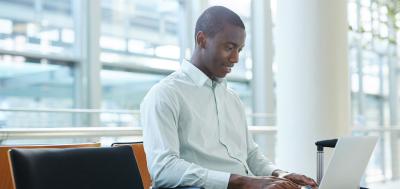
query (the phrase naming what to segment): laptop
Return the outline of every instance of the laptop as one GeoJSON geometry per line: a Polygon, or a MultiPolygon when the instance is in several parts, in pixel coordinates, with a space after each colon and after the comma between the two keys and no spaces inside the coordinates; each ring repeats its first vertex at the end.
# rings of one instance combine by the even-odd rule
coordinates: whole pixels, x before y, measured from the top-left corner
{"type": "Polygon", "coordinates": [[[319,189],[359,189],[360,181],[363,174],[378,140],[378,136],[351,136],[349,137],[343,137],[339,139],[334,150],[334,153],[332,157],[325,173],[322,179],[320,184],[319,189]]]}

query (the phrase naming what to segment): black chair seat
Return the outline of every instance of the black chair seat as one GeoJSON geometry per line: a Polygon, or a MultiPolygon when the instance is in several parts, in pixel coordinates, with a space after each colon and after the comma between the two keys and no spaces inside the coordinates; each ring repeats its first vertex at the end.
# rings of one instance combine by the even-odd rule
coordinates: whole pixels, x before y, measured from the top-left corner
{"type": "Polygon", "coordinates": [[[121,146],[110,148],[85,148],[63,149],[12,149],[10,153],[16,189],[142,189],[143,187],[140,176],[131,147],[127,146],[121,146]]]}

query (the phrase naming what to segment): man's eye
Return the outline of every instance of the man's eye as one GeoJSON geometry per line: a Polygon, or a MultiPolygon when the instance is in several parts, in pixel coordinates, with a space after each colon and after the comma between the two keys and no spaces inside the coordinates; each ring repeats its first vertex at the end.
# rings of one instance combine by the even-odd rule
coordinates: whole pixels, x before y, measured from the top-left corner
{"type": "Polygon", "coordinates": [[[225,49],[229,51],[233,50],[233,47],[228,47],[225,49]]]}

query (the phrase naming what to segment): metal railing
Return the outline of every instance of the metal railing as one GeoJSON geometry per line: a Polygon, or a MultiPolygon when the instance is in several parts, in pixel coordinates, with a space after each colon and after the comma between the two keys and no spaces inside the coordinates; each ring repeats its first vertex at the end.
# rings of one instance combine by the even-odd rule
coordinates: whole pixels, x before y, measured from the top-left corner
{"type": "Polygon", "coordinates": [[[352,132],[399,132],[400,130],[400,126],[391,126],[387,125],[385,126],[377,126],[373,127],[369,126],[362,127],[358,126],[357,127],[353,127],[352,132]]]}
{"type": "MultiPolygon", "coordinates": [[[[79,138],[102,137],[113,137],[130,136],[134,136],[138,137],[142,136],[142,127],[65,127],[61,128],[0,128],[0,140],[19,139],[35,139],[39,138],[43,139],[48,138],[79,138]]],[[[351,132],[361,132],[365,133],[374,132],[400,132],[400,127],[396,127],[390,128],[385,129],[377,127],[370,127],[366,128],[354,128],[351,132]]],[[[248,126],[250,133],[255,134],[271,133],[275,134],[277,132],[277,128],[272,126],[248,126]]]]}
{"type": "MultiPolygon", "coordinates": [[[[83,127],[74,125],[62,126],[58,126],[50,128],[37,127],[25,128],[18,128],[18,125],[5,128],[0,128],[0,140],[31,138],[44,138],[48,137],[52,138],[63,137],[96,137],[111,136],[115,137],[120,136],[142,136],[142,129],[139,124],[124,127],[116,126],[108,127],[92,126],[88,125],[83,127]]],[[[51,114],[56,113],[79,114],[101,114],[105,115],[112,114],[120,116],[122,114],[138,117],[140,113],[139,110],[117,110],[119,109],[112,110],[90,109],[64,109],[42,108],[38,109],[30,108],[0,108],[0,113],[4,112],[19,113],[17,112],[32,113],[46,113],[51,114]]],[[[380,132],[378,133],[387,132],[400,132],[400,126],[388,126],[366,127],[359,127],[352,127],[352,132],[380,132]]],[[[277,128],[273,126],[249,126],[249,131],[254,134],[263,133],[273,133],[277,132],[277,128]]],[[[249,118],[261,118],[269,120],[273,123],[275,120],[275,114],[257,113],[252,113],[247,115],[249,118]]]]}
{"type": "MultiPolygon", "coordinates": [[[[127,136],[140,137],[142,134],[142,129],[139,123],[139,110],[121,110],[117,109],[113,110],[91,109],[77,109],[55,108],[0,108],[0,117],[3,112],[3,122],[7,119],[12,119],[21,120],[8,123],[3,123],[3,129],[1,123],[1,116],[0,119],[0,140],[29,139],[63,138],[84,138],[107,137],[116,137],[127,136]],[[86,115],[100,115],[100,125],[92,125],[88,122],[82,124],[82,121],[76,119],[82,119],[86,115]],[[129,122],[121,120],[122,116],[129,116],[129,122]],[[115,126],[109,126],[103,122],[113,122],[115,126]],[[56,115],[60,117],[53,121],[55,119],[56,115]],[[32,117],[26,116],[28,113],[32,117]],[[44,117],[40,116],[44,114],[44,117]]],[[[271,126],[249,126],[249,132],[256,134],[261,133],[276,132],[276,128],[271,126]]],[[[274,120],[274,114],[254,113],[247,115],[250,117],[274,120]]]]}
{"type": "MultiPolygon", "coordinates": [[[[77,138],[112,137],[120,137],[125,136],[142,137],[142,127],[69,127],[67,128],[4,128],[0,129],[0,140],[21,139],[36,139],[59,138],[77,138]]],[[[249,126],[249,131],[254,134],[270,133],[274,133],[277,131],[275,127],[267,126],[249,126]]]]}
{"type": "MultiPolygon", "coordinates": [[[[54,127],[59,128],[70,127],[99,127],[106,126],[104,127],[125,126],[135,126],[139,127],[140,115],[139,110],[122,110],[116,109],[112,110],[108,109],[105,110],[101,109],[77,109],[55,108],[0,108],[0,128],[41,128],[54,127]]],[[[252,113],[247,115],[249,119],[249,125],[251,125],[251,121],[255,119],[257,123],[264,123],[261,125],[275,125],[275,117],[273,114],[257,113],[252,113]]]]}
{"type": "Polygon", "coordinates": [[[83,138],[106,137],[110,137],[133,136],[142,136],[142,128],[138,127],[70,127],[68,128],[6,128],[0,129],[0,140],[21,139],[36,139],[59,138],[83,138]]]}
{"type": "Polygon", "coordinates": [[[138,110],[121,110],[117,109],[113,110],[108,109],[102,110],[104,109],[76,109],[56,108],[30,108],[0,108],[0,112],[22,112],[41,113],[109,113],[128,114],[138,114],[141,112],[138,110]]]}

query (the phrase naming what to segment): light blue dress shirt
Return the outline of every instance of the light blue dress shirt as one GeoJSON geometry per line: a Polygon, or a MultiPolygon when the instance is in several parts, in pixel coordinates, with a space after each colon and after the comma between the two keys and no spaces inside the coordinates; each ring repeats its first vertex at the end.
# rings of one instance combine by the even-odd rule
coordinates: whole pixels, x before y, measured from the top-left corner
{"type": "Polygon", "coordinates": [[[208,189],[227,189],[230,174],[269,176],[277,168],[266,158],[261,153],[248,132],[244,109],[238,95],[228,88],[225,78],[214,81],[210,80],[205,74],[192,64],[186,61],[181,64],[181,69],[173,73],[151,88],[141,104],[141,123],[144,130],[143,137],[148,166],[154,187],[196,186],[208,189]]]}

